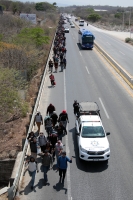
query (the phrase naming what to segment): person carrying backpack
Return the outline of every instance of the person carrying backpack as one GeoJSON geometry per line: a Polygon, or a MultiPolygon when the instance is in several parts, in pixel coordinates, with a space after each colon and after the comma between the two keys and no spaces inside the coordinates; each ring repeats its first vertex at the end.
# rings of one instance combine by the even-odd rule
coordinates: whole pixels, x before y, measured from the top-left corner
{"type": "Polygon", "coordinates": [[[34,121],[34,127],[36,122],[37,128],[38,126],[38,131],[37,131],[39,134],[40,130],[41,123],[43,126],[43,119],[41,113],[40,114],[39,110],[35,116],[34,121]]]}
{"type": "Polygon", "coordinates": [[[59,122],[62,122],[63,125],[66,129],[67,121],[69,123],[68,115],[66,111],[67,110],[63,110],[61,114],[60,112],[59,118],[59,122]]]}
{"type": "Polygon", "coordinates": [[[44,153],[46,146],[47,140],[44,134],[42,133],[44,132],[40,132],[40,133],[37,139],[37,146],[40,147],[42,152],[44,153]]]}
{"type": "Polygon", "coordinates": [[[79,104],[76,99],[73,104],[74,112],[75,116],[77,114],[78,116],[79,110],[79,104]]]}

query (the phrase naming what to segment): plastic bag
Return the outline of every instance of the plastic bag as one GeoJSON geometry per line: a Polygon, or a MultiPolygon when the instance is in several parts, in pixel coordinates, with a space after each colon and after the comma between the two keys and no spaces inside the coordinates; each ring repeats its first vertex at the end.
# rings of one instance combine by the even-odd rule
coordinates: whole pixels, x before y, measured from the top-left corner
{"type": "Polygon", "coordinates": [[[37,155],[40,154],[41,154],[41,148],[39,148],[41,147],[37,148],[37,155]]]}

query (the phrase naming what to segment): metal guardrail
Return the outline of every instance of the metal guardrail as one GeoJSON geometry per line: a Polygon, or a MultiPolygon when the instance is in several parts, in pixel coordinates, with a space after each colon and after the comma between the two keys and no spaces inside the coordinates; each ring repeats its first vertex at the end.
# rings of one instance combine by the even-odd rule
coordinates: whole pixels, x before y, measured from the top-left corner
{"type": "MultiPolygon", "coordinates": [[[[8,189],[8,200],[13,200],[13,199],[15,196],[19,183],[19,182],[21,175],[23,167],[25,157],[28,147],[28,140],[26,139],[23,150],[22,156],[20,162],[20,164],[18,168],[18,171],[16,175],[15,179],[12,186],[8,189]]],[[[45,80],[47,69],[48,63],[50,56],[51,51],[53,46],[54,38],[55,40],[56,30],[55,32],[55,36],[54,34],[53,40],[51,44],[51,47],[48,55],[47,60],[44,71],[42,78],[43,76],[41,83],[38,94],[35,104],[31,119],[30,124],[28,131],[28,135],[31,132],[34,124],[34,117],[37,111],[39,104],[43,88],[43,87],[45,80]]]]}

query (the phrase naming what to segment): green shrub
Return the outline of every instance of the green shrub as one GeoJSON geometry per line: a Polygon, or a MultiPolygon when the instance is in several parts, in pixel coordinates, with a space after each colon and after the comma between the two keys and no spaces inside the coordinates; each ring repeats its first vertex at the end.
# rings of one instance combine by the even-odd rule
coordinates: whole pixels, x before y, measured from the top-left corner
{"type": "Polygon", "coordinates": [[[28,103],[26,102],[22,102],[20,106],[21,117],[26,117],[27,116],[28,108],[28,103]]]}
{"type": "Polygon", "coordinates": [[[100,18],[101,20],[101,16],[100,15],[96,13],[93,13],[89,15],[88,18],[90,21],[95,22],[99,20],[100,18]]]}
{"type": "Polygon", "coordinates": [[[131,38],[125,38],[125,42],[128,43],[131,41],[131,38]]]}

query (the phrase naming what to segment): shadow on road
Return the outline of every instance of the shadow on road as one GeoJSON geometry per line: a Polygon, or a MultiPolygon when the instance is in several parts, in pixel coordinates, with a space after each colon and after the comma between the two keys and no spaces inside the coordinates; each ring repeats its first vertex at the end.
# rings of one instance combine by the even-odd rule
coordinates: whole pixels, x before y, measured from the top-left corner
{"type": "Polygon", "coordinates": [[[60,190],[64,190],[65,194],[67,194],[67,188],[65,188],[63,183],[59,182],[57,184],[53,186],[53,190],[54,188],[58,193],[60,190]]]}
{"type": "Polygon", "coordinates": [[[74,146],[75,156],[72,157],[75,158],[77,167],[79,169],[82,171],[94,173],[99,172],[101,172],[107,169],[108,168],[108,164],[109,163],[100,161],[96,162],[89,161],[89,162],[79,159],[78,148],[77,141],[77,137],[75,132],[75,128],[72,129],[68,131],[72,133],[73,144],[74,146]]]}

